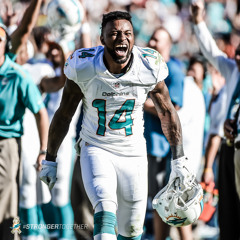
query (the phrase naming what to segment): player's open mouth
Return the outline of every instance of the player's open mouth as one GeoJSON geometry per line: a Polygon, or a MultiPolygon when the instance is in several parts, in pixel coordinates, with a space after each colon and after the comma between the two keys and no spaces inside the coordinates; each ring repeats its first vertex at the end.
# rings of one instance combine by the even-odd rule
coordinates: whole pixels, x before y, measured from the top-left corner
{"type": "Polygon", "coordinates": [[[127,49],[127,45],[123,44],[124,45],[116,45],[115,47],[115,51],[116,55],[120,56],[121,57],[125,56],[127,52],[128,48],[127,49]]]}

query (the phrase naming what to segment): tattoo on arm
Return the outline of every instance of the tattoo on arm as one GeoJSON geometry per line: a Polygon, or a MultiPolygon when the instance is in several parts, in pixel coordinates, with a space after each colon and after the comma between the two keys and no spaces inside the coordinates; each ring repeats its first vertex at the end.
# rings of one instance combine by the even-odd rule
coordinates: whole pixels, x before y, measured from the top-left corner
{"type": "Polygon", "coordinates": [[[166,86],[164,83],[160,83],[157,88],[156,88],[150,93],[150,97],[151,97],[153,101],[159,117],[161,122],[161,126],[164,134],[168,141],[171,147],[172,155],[173,159],[176,159],[183,156],[184,154],[182,142],[182,133],[181,124],[177,113],[172,103],[166,86]]]}
{"type": "Polygon", "coordinates": [[[170,112],[163,114],[159,113],[158,115],[161,121],[161,124],[163,132],[167,139],[171,147],[172,154],[172,158],[175,159],[176,159],[183,156],[184,154],[182,142],[182,134],[180,121],[176,112],[174,108],[173,111],[174,112],[170,112]]]}

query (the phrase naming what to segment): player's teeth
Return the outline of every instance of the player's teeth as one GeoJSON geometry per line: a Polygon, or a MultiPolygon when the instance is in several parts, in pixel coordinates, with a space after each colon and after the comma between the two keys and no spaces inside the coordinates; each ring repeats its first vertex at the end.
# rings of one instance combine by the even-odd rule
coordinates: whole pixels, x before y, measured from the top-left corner
{"type": "Polygon", "coordinates": [[[115,47],[126,47],[126,45],[118,45],[115,47]]]}

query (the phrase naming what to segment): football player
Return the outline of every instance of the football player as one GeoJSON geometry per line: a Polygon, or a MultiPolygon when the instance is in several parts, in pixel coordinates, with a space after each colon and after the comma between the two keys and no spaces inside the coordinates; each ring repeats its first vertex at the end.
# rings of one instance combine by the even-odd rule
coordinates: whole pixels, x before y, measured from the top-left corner
{"type": "Polygon", "coordinates": [[[82,175],[85,188],[94,209],[94,239],[116,239],[117,234],[119,239],[140,239],[143,231],[143,224],[145,215],[147,196],[147,165],[146,144],[143,134],[143,105],[149,93],[154,103],[161,121],[163,131],[170,144],[173,158],[170,182],[177,178],[182,186],[187,180],[187,161],[183,151],[181,125],[177,114],[171,102],[164,80],[168,74],[168,69],[161,55],[153,49],[134,46],[134,37],[131,16],[126,12],[115,11],[103,15],[100,40],[103,46],[77,50],[66,60],[64,72],[67,78],[60,106],[54,116],[50,126],[47,153],[40,176],[42,180],[52,188],[56,181],[57,164],[56,159],[58,150],[66,134],[73,115],[80,101],[83,100],[83,121],[79,140],[77,144],[80,149],[82,175]]]}

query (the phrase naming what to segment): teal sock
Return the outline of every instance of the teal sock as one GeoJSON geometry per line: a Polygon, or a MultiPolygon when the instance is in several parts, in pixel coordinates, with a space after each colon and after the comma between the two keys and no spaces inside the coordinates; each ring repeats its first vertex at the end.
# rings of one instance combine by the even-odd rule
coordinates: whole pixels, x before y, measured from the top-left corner
{"type": "MultiPolygon", "coordinates": [[[[43,216],[43,221],[44,219],[45,224],[59,224],[59,216],[57,208],[53,205],[51,201],[50,202],[46,204],[42,204],[41,207],[42,212],[43,216]]],[[[52,233],[55,237],[55,235],[59,235],[59,229],[48,229],[49,234],[52,235],[52,233]]]]}
{"type": "Polygon", "coordinates": [[[117,237],[117,240],[141,240],[142,234],[138,235],[140,236],[129,237],[125,237],[119,234],[117,237]]]}
{"type": "Polygon", "coordinates": [[[19,214],[21,226],[22,235],[25,236],[35,236],[39,235],[39,231],[37,227],[39,223],[38,219],[38,215],[37,206],[35,206],[31,208],[25,208],[19,207],[19,214]]]}
{"type": "Polygon", "coordinates": [[[58,211],[59,221],[60,224],[63,224],[62,227],[59,232],[60,235],[58,236],[61,238],[72,239],[72,238],[74,235],[73,227],[74,221],[74,217],[72,207],[70,203],[69,203],[62,207],[56,207],[57,211],[58,211]]]}
{"type": "Polygon", "coordinates": [[[105,211],[100,211],[102,212],[95,213],[94,216],[94,236],[100,234],[106,233],[110,234],[115,235],[116,216],[117,215],[111,212],[105,211]]]}
{"type": "MultiPolygon", "coordinates": [[[[46,224],[44,220],[43,214],[42,212],[41,205],[39,205],[37,206],[38,214],[38,220],[39,224],[45,226],[46,224]]],[[[44,227],[40,229],[39,228],[39,232],[43,237],[44,235],[44,240],[45,238],[48,239],[48,234],[49,234],[47,229],[44,227]]]]}

